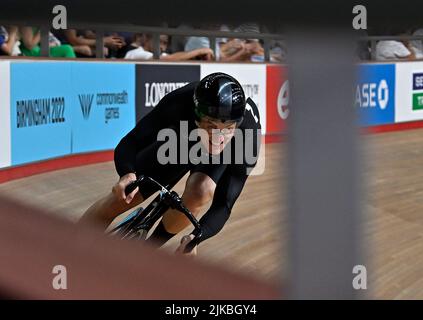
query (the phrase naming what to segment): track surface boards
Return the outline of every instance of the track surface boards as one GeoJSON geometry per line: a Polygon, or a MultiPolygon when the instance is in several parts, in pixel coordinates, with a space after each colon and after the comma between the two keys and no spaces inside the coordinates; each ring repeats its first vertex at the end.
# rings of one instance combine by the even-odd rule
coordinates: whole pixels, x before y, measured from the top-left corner
{"type": "MultiPolygon", "coordinates": [[[[386,299],[423,299],[423,129],[404,131],[362,136],[365,157],[363,175],[367,184],[364,194],[366,214],[364,224],[365,242],[369,258],[368,263],[368,297],[386,299]]],[[[285,180],[286,144],[267,144],[266,149],[266,167],[263,175],[251,176],[248,180],[243,192],[234,207],[230,220],[219,234],[203,243],[199,249],[199,258],[261,279],[280,281],[280,273],[286,275],[286,220],[287,210],[284,193],[287,186],[285,180]]],[[[97,199],[111,190],[112,185],[117,179],[113,163],[108,162],[51,172],[9,182],[0,185],[0,193],[43,208],[72,221],[76,221],[87,208],[97,199]]],[[[167,243],[164,250],[173,251],[182,235],[189,232],[190,228],[167,243]]],[[[183,190],[186,176],[174,189],[180,194],[183,190]]]]}

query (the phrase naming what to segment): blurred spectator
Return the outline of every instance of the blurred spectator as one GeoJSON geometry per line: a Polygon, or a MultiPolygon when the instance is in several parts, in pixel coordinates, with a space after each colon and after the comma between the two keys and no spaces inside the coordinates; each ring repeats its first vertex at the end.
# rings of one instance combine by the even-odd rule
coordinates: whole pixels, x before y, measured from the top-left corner
{"type": "MultiPolygon", "coordinates": [[[[285,42],[280,39],[276,40],[268,40],[269,42],[269,50],[270,50],[269,54],[270,62],[279,63],[286,61],[287,57],[287,50],[285,42]]],[[[275,28],[271,29],[270,30],[268,26],[264,26],[259,30],[262,32],[266,33],[279,34],[279,35],[283,34],[283,30],[280,29],[280,27],[275,29],[275,28]]]]}
{"type": "Polygon", "coordinates": [[[130,44],[125,47],[126,52],[124,56],[124,58],[129,59],[141,59],[143,60],[152,59],[153,54],[149,51],[146,55],[144,52],[148,52],[143,49],[143,42],[147,41],[146,40],[146,36],[141,33],[135,33],[133,36],[133,40],[130,44]],[[139,49],[140,50],[135,50],[135,49],[139,49]]]}
{"type": "MultiPolygon", "coordinates": [[[[185,51],[191,51],[201,49],[211,49],[210,41],[208,37],[202,37],[192,36],[187,38],[184,48],[185,51]]],[[[221,60],[221,46],[227,42],[227,38],[216,38],[215,44],[216,50],[216,60],[221,60]]],[[[203,29],[223,31],[230,31],[226,25],[222,25],[222,26],[206,24],[206,25],[201,26],[203,29]]]]}
{"type": "MultiPolygon", "coordinates": [[[[68,29],[66,30],[60,30],[55,33],[58,37],[62,43],[70,44],[74,49],[78,57],[95,57],[96,42],[96,38],[95,33],[89,30],[85,31],[73,29],[68,29]]],[[[122,36],[114,35],[108,35],[103,38],[105,48],[103,50],[105,56],[110,56],[110,51],[116,51],[125,46],[125,41],[122,36]]]]}
{"type": "MultiPolygon", "coordinates": [[[[249,39],[243,40],[244,44],[243,52],[246,57],[246,61],[251,60],[249,61],[264,62],[264,50],[261,43],[258,39],[251,38],[249,39]]],[[[234,32],[247,33],[255,33],[260,34],[261,31],[259,27],[256,23],[244,23],[234,29],[234,32]]]]}
{"type": "Polygon", "coordinates": [[[134,36],[135,34],[131,32],[117,32],[116,35],[122,38],[124,42],[124,45],[121,47],[117,49],[115,56],[117,58],[123,59],[128,51],[133,49],[135,48],[131,48],[131,43],[133,42],[134,36]]]}
{"type": "Polygon", "coordinates": [[[270,62],[279,63],[286,61],[287,55],[287,51],[286,46],[284,42],[279,40],[274,40],[270,41],[270,62]]]}
{"type": "MultiPolygon", "coordinates": [[[[185,45],[187,41],[188,37],[186,36],[172,35],[170,43],[170,52],[176,52],[185,51],[185,45]]],[[[186,24],[182,24],[178,26],[177,25],[177,29],[188,31],[190,31],[194,30],[192,26],[186,24]]]]}
{"type": "Polygon", "coordinates": [[[402,41],[386,40],[388,41],[379,41],[376,46],[376,60],[380,61],[387,60],[411,60],[415,59],[415,55],[412,49],[406,44],[402,41]]]}
{"type": "Polygon", "coordinates": [[[20,51],[17,45],[18,43],[18,27],[14,26],[9,26],[8,28],[1,26],[0,27],[0,55],[8,55],[10,56],[15,55],[19,55],[20,51]]]}
{"type": "Polygon", "coordinates": [[[367,61],[371,59],[371,52],[370,48],[369,43],[368,41],[359,41],[357,42],[356,51],[356,56],[359,60],[363,61],[367,61]]]}
{"type": "Polygon", "coordinates": [[[201,48],[210,48],[210,42],[208,37],[194,37],[194,36],[188,38],[186,43],[184,47],[184,51],[190,51],[201,48]]]}
{"type": "MultiPolygon", "coordinates": [[[[375,54],[376,60],[380,61],[387,60],[411,60],[415,59],[415,54],[412,48],[410,41],[406,40],[399,41],[395,40],[381,40],[376,45],[376,50],[375,54]]],[[[392,28],[389,32],[390,35],[409,35],[406,33],[392,28]]]]}
{"type": "MultiPolygon", "coordinates": [[[[28,56],[40,56],[41,52],[41,49],[39,45],[41,38],[41,34],[39,28],[25,27],[21,27],[20,30],[21,36],[21,40],[20,49],[23,55],[28,56]]],[[[59,40],[50,34],[49,38],[50,50],[50,56],[55,57],[75,58],[76,57],[75,53],[73,49],[70,45],[62,45],[59,40]]]]}
{"type": "MultiPolygon", "coordinates": [[[[105,56],[109,58],[116,58],[118,54],[118,51],[126,45],[126,43],[124,37],[115,32],[108,34],[103,38],[105,48],[105,56]]],[[[95,43],[96,35],[94,31],[90,30],[85,30],[84,35],[84,37],[90,40],[94,40],[94,50],[95,48],[95,43]]]]}
{"type": "MultiPolygon", "coordinates": [[[[412,40],[411,42],[410,40],[412,50],[415,54],[416,59],[423,59],[423,41],[421,40],[412,40]]],[[[423,36],[423,28],[419,28],[415,30],[412,33],[413,36],[423,36]]]]}
{"type": "MultiPolygon", "coordinates": [[[[370,42],[366,40],[360,40],[357,42],[356,51],[356,57],[363,61],[367,61],[371,59],[370,42]]],[[[368,35],[367,31],[363,30],[358,30],[356,31],[357,37],[363,37],[368,36],[368,35]]]]}
{"type": "Polygon", "coordinates": [[[130,32],[117,32],[112,34],[122,39],[125,44],[126,46],[126,44],[131,42],[133,37],[134,33],[130,32]]]}
{"type": "Polygon", "coordinates": [[[230,39],[229,41],[220,45],[220,61],[241,61],[246,62],[250,61],[259,62],[264,62],[264,50],[258,40],[252,39],[230,39]]]}
{"type": "MultiPolygon", "coordinates": [[[[168,61],[182,61],[195,59],[200,60],[212,60],[214,56],[212,50],[208,48],[201,48],[193,50],[177,52],[169,54],[166,52],[168,47],[169,39],[168,35],[160,35],[160,59],[168,61]]],[[[130,45],[135,48],[127,52],[124,59],[147,60],[153,59],[154,44],[153,43],[153,36],[150,34],[135,34],[134,42],[130,45]]]]}
{"type": "Polygon", "coordinates": [[[89,43],[84,42],[82,35],[77,30],[73,29],[67,29],[65,30],[55,30],[54,33],[63,44],[68,44],[72,46],[74,50],[77,57],[93,57],[95,52],[92,47],[95,49],[95,41],[89,40],[89,43]],[[94,45],[92,46],[89,45],[94,43],[94,45]]]}
{"type": "Polygon", "coordinates": [[[49,33],[49,46],[52,47],[60,46],[61,44],[60,40],[55,37],[50,31],[49,33]]]}
{"type": "MultiPolygon", "coordinates": [[[[264,61],[264,51],[262,46],[258,39],[216,38],[216,60],[228,62],[233,61],[257,61],[261,62],[264,61]]],[[[208,37],[189,37],[185,46],[185,51],[201,48],[210,48],[210,41],[208,37]]],[[[247,33],[260,33],[259,27],[255,24],[243,24],[233,30],[234,32],[247,33]]],[[[222,31],[230,31],[229,27],[225,25],[220,26],[212,25],[204,25],[203,28],[222,31]]]]}

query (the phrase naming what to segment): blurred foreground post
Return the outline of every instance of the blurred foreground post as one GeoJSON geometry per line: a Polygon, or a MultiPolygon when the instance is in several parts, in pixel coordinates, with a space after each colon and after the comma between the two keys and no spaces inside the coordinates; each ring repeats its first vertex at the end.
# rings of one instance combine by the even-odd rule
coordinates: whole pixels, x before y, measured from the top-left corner
{"type": "Polygon", "coordinates": [[[291,110],[288,130],[288,188],[290,232],[289,276],[289,298],[298,299],[347,299],[358,298],[362,291],[353,289],[353,266],[363,264],[360,240],[360,222],[359,155],[357,141],[356,113],[353,104],[353,94],[355,41],[350,31],[341,32],[334,27],[327,29],[310,28],[301,30],[297,29],[288,35],[288,52],[291,110]]]}
{"type": "Polygon", "coordinates": [[[160,252],[142,243],[135,241],[123,241],[116,238],[105,236],[102,231],[79,226],[44,213],[39,210],[16,203],[0,197],[0,298],[5,299],[201,299],[280,299],[280,288],[264,283],[189,259],[160,252]],[[66,289],[54,288],[55,266],[60,270],[63,265],[66,269],[66,289]]]}

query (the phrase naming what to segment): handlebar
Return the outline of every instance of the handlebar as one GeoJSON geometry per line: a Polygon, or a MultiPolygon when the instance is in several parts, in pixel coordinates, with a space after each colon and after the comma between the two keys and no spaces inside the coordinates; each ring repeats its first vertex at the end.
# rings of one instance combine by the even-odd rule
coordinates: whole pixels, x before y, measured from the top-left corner
{"type": "Polygon", "coordinates": [[[134,180],[136,181],[133,181],[129,184],[126,186],[125,191],[125,195],[127,196],[135,190],[138,186],[138,180],[134,180]]]}
{"type": "Polygon", "coordinates": [[[170,193],[170,191],[168,190],[162,185],[154,179],[150,177],[142,175],[140,175],[137,179],[128,184],[125,189],[125,194],[128,195],[136,189],[143,180],[147,179],[158,186],[163,191],[170,193]]]}
{"type": "Polygon", "coordinates": [[[182,212],[190,221],[194,226],[195,230],[194,231],[195,238],[189,242],[184,251],[186,253],[190,252],[198,243],[202,233],[201,227],[198,221],[188,209],[184,205],[181,199],[176,192],[170,191],[156,180],[148,176],[140,175],[137,179],[128,184],[125,189],[125,194],[127,195],[134,191],[138,187],[140,183],[147,179],[148,180],[160,188],[162,193],[163,199],[171,208],[176,209],[182,212]]]}

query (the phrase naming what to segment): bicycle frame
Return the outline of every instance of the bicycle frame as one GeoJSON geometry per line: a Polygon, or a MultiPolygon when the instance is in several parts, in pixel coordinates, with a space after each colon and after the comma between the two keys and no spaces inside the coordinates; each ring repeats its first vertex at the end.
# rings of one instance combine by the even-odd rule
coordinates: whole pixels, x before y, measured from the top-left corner
{"type": "Polygon", "coordinates": [[[126,187],[125,193],[129,194],[139,186],[143,181],[148,180],[158,186],[161,190],[158,196],[143,210],[139,210],[134,219],[130,219],[119,225],[111,230],[110,233],[112,233],[123,227],[120,233],[124,235],[122,239],[131,238],[136,235],[139,230],[145,230],[148,232],[157,220],[170,208],[178,210],[186,216],[194,227],[195,238],[190,242],[185,251],[188,252],[197,244],[197,241],[202,235],[201,225],[191,212],[184,205],[178,194],[174,191],[170,191],[165,187],[151,177],[141,175],[138,179],[133,182],[126,187]]]}

